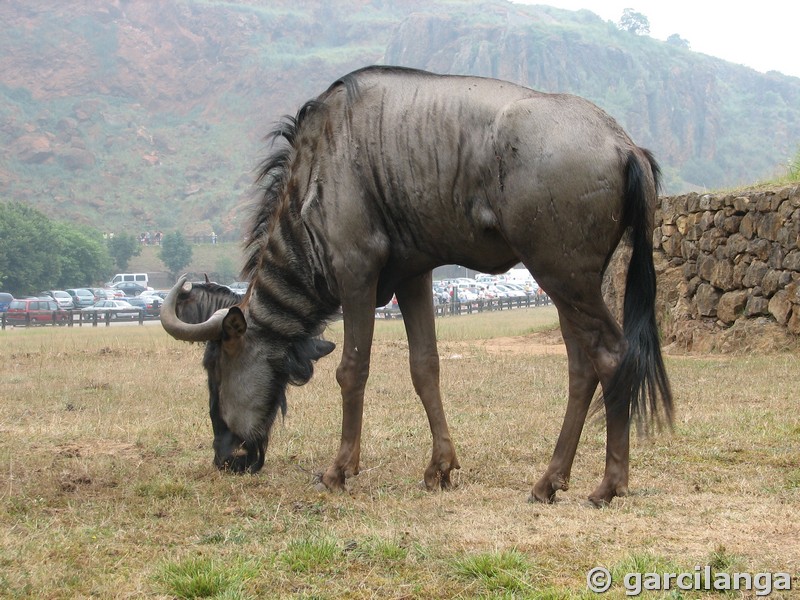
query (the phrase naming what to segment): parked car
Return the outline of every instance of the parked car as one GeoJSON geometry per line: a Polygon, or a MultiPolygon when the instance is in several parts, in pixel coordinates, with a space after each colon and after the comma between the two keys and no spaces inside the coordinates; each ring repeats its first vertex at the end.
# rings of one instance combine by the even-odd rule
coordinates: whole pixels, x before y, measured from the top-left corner
{"type": "Polygon", "coordinates": [[[385,306],[377,307],[375,316],[387,319],[394,318],[403,318],[399,308],[399,304],[395,294],[390,300],[385,306]]]}
{"type": "Polygon", "coordinates": [[[119,273],[114,275],[110,281],[105,284],[108,287],[114,287],[117,283],[124,282],[133,282],[138,284],[145,288],[149,287],[149,277],[147,273],[119,273]]]}
{"type": "Polygon", "coordinates": [[[117,283],[112,286],[113,289],[122,291],[124,295],[128,297],[137,296],[147,289],[152,289],[135,282],[129,281],[124,281],[117,283]]]}
{"type": "Polygon", "coordinates": [[[495,284],[487,287],[487,297],[494,298],[508,298],[512,297],[511,291],[500,284],[495,284]]]}
{"type": "MultiPolygon", "coordinates": [[[[90,287],[89,290],[93,293],[94,297],[94,302],[106,299],[110,299],[108,293],[109,291],[104,288],[90,287]]],[[[113,291],[111,294],[113,295],[113,291]]]]}
{"type": "Polygon", "coordinates": [[[150,296],[159,298],[163,302],[169,292],[168,290],[146,290],[139,295],[145,297],[150,296]]]}
{"type": "Polygon", "coordinates": [[[40,292],[40,296],[44,296],[49,297],[55,300],[61,308],[66,310],[74,308],[72,296],[65,291],[61,290],[49,290],[40,292]]]}
{"type": "Polygon", "coordinates": [[[459,302],[474,302],[480,299],[477,292],[472,289],[465,284],[454,284],[450,291],[451,300],[459,302]]]}
{"type": "Polygon", "coordinates": [[[479,294],[466,287],[458,287],[458,302],[475,302],[480,299],[479,294]]]}
{"type": "Polygon", "coordinates": [[[227,286],[237,293],[243,295],[246,293],[250,283],[243,281],[238,281],[233,283],[227,286]]]}
{"type": "Polygon", "coordinates": [[[6,312],[8,308],[10,303],[15,299],[11,294],[7,293],[0,292],[0,312],[6,312]]]}
{"type": "Polygon", "coordinates": [[[509,297],[516,298],[526,298],[528,294],[525,292],[524,288],[520,285],[507,282],[498,286],[504,289],[509,292],[509,297]]]}
{"type": "Polygon", "coordinates": [[[120,289],[110,288],[104,288],[103,290],[105,297],[100,299],[107,299],[111,300],[116,299],[125,299],[125,291],[120,289]]]}
{"type": "Polygon", "coordinates": [[[160,310],[163,303],[163,299],[155,295],[146,295],[143,293],[138,296],[124,298],[128,303],[135,307],[141,308],[144,312],[146,317],[156,317],[160,316],[160,310]]]}
{"type": "Polygon", "coordinates": [[[101,314],[110,313],[110,319],[139,319],[143,312],[142,308],[131,305],[128,301],[115,299],[116,300],[100,300],[91,306],[81,309],[82,315],[90,315],[94,313],[98,313],[98,318],[101,314]]]}
{"type": "Polygon", "coordinates": [[[50,324],[54,323],[60,325],[65,324],[70,317],[68,312],[60,307],[56,300],[49,298],[26,298],[12,300],[6,312],[6,322],[10,325],[37,325],[50,324]]]}
{"type": "Polygon", "coordinates": [[[71,288],[66,290],[65,290],[72,298],[74,308],[82,308],[94,304],[97,300],[94,293],[89,288],[71,288]]]}

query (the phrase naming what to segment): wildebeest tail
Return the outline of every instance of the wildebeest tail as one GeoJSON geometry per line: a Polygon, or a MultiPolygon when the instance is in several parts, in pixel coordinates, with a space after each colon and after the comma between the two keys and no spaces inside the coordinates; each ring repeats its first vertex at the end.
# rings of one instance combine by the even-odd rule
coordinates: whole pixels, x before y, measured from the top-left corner
{"type": "Polygon", "coordinates": [[[652,253],[653,211],[648,192],[651,171],[656,196],[659,188],[660,169],[652,154],[646,150],[642,150],[646,162],[634,152],[630,152],[625,169],[626,185],[625,189],[623,221],[630,233],[632,245],[632,254],[627,274],[623,313],[623,331],[628,344],[627,350],[609,386],[604,392],[606,410],[610,412],[624,412],[636,423],[641,432],[649,432],[651,423],[660,424],[662,410],[667,422],[671,424],[673,411],[671,391],[662,356],[655,312],[656,290],[656,275],[652,253]]]}

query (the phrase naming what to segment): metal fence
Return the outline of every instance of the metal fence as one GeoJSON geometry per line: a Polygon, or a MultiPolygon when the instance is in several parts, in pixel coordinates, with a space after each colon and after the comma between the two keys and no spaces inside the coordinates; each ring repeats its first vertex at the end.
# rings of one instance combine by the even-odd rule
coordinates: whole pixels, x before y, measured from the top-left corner
{"type": "Polygon", "coordinates": [[[88,325],[95,327],[102,323],[109,327],[111,323],[136,322],[142,326],[145,320],[158,318],[158,316],[147,315],[141,310],[138,318],[114,319],[114,311],[104,311],[100,310],[89,312],[85,312],[78,310],[67,310],[63,311],[53,311],[41,320],[42,312],[35,313],[29,312],[24,313],[24,319],[8,319],[6,312],[0,313],[0,329],[4,330],[9,326],[65,326],[70,327],[88,325]]]}
{"type": "MultiPolygon", "coordinates": [[[[4,330],[11,325],[18,326],[55,325],[68,327],[88,325],[96,327],[100,324],[109,326],[113,323],[134,321],[142,325],[145,320],[158,318],[158,315],[149,315],[141,311],[138,319],[113,319],[113,311],[99,311],[85,312],[78,310],[69,310],[65,311],[53,311],[46,320],[34,320],[31,313],[25,313],[25,320],[8,320],[6,312],[0,313],[0,328],[4,330]]],[[[550,298],[544,294],[537,294],[522,298],[502,298],[479,300],[467,302],[455,302],[436,304],[434,310],[436,317],[453,316],[486,312],[545,306],[552,304],[550,298]]],[[[382,307],[375,310],[375,317],[384,319],[403,318],[398,307],[382,307]]]]}
{"type": "MultiPolygon", "coordinates": [[[[434,309],[435,317],[453,316],[493,311],[497,311],[544,306],[552,304],[550,298],[545,294],[536,294],[522,298],[503,298],[487,299],[465,302],[455,302],[435,304],[434,309]]],[[[398,306],[389,307],[382,307],[376,310],[376,318],[403,318],[398,306]]]]}

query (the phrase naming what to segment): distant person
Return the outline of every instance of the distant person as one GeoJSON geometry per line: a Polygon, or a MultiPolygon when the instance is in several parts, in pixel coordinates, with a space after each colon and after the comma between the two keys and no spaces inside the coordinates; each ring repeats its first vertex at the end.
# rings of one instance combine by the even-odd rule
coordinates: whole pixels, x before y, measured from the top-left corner
{"type": "Polygon", "coordinates": [[[211,243],[215,245],[217,242],[217,235],[213,230],[211,233],[211,243]]]}

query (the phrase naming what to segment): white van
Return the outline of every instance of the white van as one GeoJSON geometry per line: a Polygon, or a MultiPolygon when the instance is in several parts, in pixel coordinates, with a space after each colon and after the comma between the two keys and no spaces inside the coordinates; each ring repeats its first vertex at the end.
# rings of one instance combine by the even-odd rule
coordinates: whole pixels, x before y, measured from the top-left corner
{"type": "Polygon", "coordinates": [[[133,282],[139,284],[145,288],[149,288],[149,279],[147,273],[119,273],[114,275],[110,281],[106,283],[106,287],[112,287],[116,284],[122,282],[133,282]]]}

